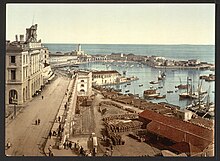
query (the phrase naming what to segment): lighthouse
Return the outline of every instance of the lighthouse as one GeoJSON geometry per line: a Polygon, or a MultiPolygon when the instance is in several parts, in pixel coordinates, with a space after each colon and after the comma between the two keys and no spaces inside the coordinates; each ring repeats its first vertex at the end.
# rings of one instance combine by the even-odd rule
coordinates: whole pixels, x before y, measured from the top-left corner
{"type": "Polygon", "coordinates": [[[81,49],[81,44],[78,44],[77,51],[79,51],[80,53],[81,49]]]}

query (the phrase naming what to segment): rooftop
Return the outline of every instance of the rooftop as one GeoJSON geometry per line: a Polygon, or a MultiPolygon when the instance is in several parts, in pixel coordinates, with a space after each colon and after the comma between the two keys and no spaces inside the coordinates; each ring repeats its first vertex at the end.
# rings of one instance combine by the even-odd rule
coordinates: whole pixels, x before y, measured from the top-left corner
{"type": "Polygon", "coordinates": [[[112,71],[93,71],[92,74],[119,74],[119,72],[115,70],[110,70],[112,71]]]}
{"type": "MultiPolygon", "coordinates": [[[[214,134],[213,130],[211,130],[207,128],[202,127],[191,123],[180,120],[179,120],[175,118],[168,117],[158,113],[154,112],[150,110],[146,110],[139,114],[139,117],[141,117],[148,120],[156,122],[154,124],[158,123],[161,124],[165,124],[162,126],[168,127],[168,126],[176,130],[183,132],[189,133],[197,136],[204,139],[212,142],[213,140],[213,134],[214,134]]],[[[170,130],[169,132],[168,130],[169,135],[171,134],[170,130]]],[[[153,129],[153,126],[152,127],[153,129]]]]}

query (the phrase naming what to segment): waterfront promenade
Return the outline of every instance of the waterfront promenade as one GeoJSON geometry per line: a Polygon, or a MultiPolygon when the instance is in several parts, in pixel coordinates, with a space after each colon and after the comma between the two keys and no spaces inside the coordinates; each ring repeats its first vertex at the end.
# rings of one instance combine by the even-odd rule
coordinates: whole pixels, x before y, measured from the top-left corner
{"type": "Polygon", "coordinates": [[[52,84],[47,85],[43,91],[42,91],[41,95],[36,97],[26,105],[23,109],[14,119],[9,121],[6,125],[5,132],[5,142],[10,141],[12,147],[7,150],[5,150],[5,154],[9,156],[45,156],[43,151],[43,147],[46,142],[48,135],[53,123],[55,117],[57,113],[66,91],[67,87],[69,83],[69,79],[64,77],[59,77],[50,83],[52,84]],[[40,125],[35,125],[35,120],[39,118],[40,120],[40,125]],[[44,96],[43,100],[41,96],[44,96]]]}

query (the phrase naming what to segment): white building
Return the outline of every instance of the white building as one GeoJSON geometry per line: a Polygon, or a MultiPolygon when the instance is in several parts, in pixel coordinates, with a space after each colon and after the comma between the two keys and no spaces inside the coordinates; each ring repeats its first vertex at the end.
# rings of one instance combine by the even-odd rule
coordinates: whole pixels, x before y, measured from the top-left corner
{"type": "Polygon", "coordinates": [[[96,85],[105,85],[119,83],[120,81],[120,79],[119,79],[121,75],[120,73],[114,70],[112,71],[96,71],[92,72],[92,76],[93,84],[96,85]]]}
{"type": "Polygon", "coordinates": [[[77,74],[77,80],[76,78],[77,84],[77,96],[85,96],[90,97],[92,93],[92,72],[80,71],[77,74]]]}
{"type": "Polygon", "coordinates": [[[57,55],[58,56],[54,55],[49,57],[49,61],[51,65],[51,66],[56,65],[60,65],[65,64],[69,65],[79,63],[78,58],[77,56],[71,56],[67,55],[63,56],[57,55]]]}
{"type": "Polygon", "coordinates": [[[191,59],[189,60],[188,60],[187,64],[190,66],[195,66],[201,63],[200,62],[200,61],[196,59],[191,59]]]}
{"type": "Polygon", "coordinates": [[[78,44],[77,47],[77,49],[72,52],[72,55],[79,56],[85,56],[86,55],[82,49],[81,51],[81,44],[78,44]]]}
{"type": "Polygon", "coordinates": [[[182,109],[184,110],[177,110],[177,113],[176,114],[178,118],[183,120],[186,121],[190,120],[192,118],[193,114],[193,112],[186,109],[182,109]]]}

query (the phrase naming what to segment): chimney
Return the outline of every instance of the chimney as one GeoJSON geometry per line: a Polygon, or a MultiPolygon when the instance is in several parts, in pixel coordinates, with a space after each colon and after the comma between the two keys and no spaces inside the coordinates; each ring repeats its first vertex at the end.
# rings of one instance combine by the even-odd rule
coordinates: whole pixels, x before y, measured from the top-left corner
{"type": "Polygon", "coordinates": [[[18,39],[18,35],[15,35],[15,40],[17,43],[18,39]]]}
{"type": "Polygon", "coordinates": [[[24,42],[24,35],[20,35],[20,41],[23,42],[24,42]]]}

